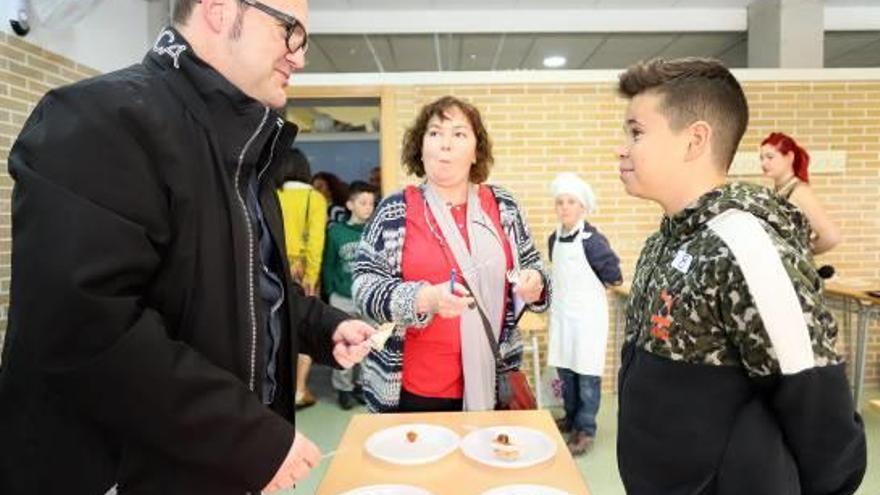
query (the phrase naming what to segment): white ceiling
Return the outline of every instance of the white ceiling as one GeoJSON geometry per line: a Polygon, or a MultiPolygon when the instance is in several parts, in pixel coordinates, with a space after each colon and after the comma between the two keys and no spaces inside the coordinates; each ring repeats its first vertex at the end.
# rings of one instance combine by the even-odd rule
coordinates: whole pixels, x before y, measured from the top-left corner
{"type": "MultiPolygon", "coordinates": [[[[511,9],[554,9],[587,8],[637,9],[646,8],[666,8],[670,7],[687,8],[745,8],[754,0],[480,0],[476,1],[472,0],[311,0],[310,5],[313,10],[356,9],[369,9],[373,10],[394,9],[422,10],[427,9],[484,9],[488,8],[511,9]]],[[[877,6],[878,0],[825,0],[825,6],[846,7],[866,7],[877,6]]]]}
{"type": "MultiPolygon", "coordinates": [[[[614,69],[623,68],[637,61],[658,56],[669,58],[688,56],[708,56],[720,59],[729,67],[742,68],[747,66],[747,34],[740,32],[722,33],[628,33],[472,34],[451,34],[429,35],[418,34],[374,35],[317,35],[312,37],[305,73],[350,72],[467,71],[544,69],[543,58],[559,54],[568,60],[564,69],[614,69]]],[[[825,34],[824,53],[825,67],[880,67],[880,31],[866,32],[829,32],[825,34]]]]}
{"type": "MultiPolygon", "coordinates": [[[[549,55],[562,55],[568,59],[564,69],[619,69],[639,60],[653,57],[710,56],[718,58],[731,67],[745,67],[747,63],[747,6],[753,0],[311,0],[311,38],[305,73],[511,70],[543,69],[542,60],[549,55]]],[[[825,67],[880,67],[880,0],[825,0],[826,12],[825,67]]]]}

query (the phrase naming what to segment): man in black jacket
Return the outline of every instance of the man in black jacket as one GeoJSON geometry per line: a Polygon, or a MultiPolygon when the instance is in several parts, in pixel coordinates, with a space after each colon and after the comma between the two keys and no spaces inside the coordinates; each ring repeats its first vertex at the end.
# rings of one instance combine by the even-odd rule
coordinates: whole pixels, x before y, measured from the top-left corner
{"type": "Polygon", "coordinates": [[[296,130],[271,109],[285,105],[287,78],[305,64],[307,9],[306,0],[177,0],[172,28],[165,29],[141,64],[49,92],[30,116],[10,153],[9,170],[16,183],[13,195],[13,239],[11,303],[0,384],[0,494],[51,493],[101,494],[114,489],[120,493],[244,493],[288,487],[305,476],[320,456],[316,446],[295,430],[292,392],[298,351],[327,364],[349,367],[366,355],[372,328],[304,294],[287,276],[282,218],[271,181],[278,151],[290,147],[296,130]]]}

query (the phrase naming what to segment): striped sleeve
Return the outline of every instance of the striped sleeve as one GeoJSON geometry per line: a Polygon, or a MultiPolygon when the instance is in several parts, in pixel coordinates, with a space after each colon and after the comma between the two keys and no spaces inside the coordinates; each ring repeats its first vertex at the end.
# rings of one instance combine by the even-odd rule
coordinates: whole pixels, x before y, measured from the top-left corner
{"type": "Polygon", "coordinates": [[[401,328],[427,326],[433,315],[419,314],[416,310],[416,293],[427,282],[405,282],[402,278],[401,264],[405,226],[406,203],[402,194],[395,194],[382,201],[372,219],[365,228],[358,246],[352,269],[353,273],[352,293],[355,303],[363,314],[377,322],[385,322],[394,321],[401,328]]]}

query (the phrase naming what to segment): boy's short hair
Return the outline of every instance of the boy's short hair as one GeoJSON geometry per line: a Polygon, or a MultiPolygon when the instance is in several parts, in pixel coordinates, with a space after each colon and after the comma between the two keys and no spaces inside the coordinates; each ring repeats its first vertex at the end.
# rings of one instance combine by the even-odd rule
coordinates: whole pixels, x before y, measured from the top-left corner
{"type": "Polygon", "coordinates": [[[348,188],[348,192],[347,201],[350,201],[356,198],[359,194],[366,193],[370,193],[375,196],[377,193],[377,189],[372,185],[368,183],[363,181],[358,180],[350,183],[348,188]]]}
{"type": "Polygon", "coordinates": [[[720,61],[709,58],[689,57],[670,60],[658,58],[632,65],[619,76],[618,93],[629,100],[644,92],[654,92],[664,97],[660,110],[668,120],[671,128],[677,131],[698,120],[706,121],[713,129],[712,149],[718,159],[728,170],[748,123],[748,103],[739,82],[720,61]]]}

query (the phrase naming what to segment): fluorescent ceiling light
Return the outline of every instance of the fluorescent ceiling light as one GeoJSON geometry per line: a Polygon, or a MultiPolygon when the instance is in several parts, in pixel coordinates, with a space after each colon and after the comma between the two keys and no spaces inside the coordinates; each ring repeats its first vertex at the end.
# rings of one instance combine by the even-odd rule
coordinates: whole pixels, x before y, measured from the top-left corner
{"type": "Polygon", "coordinates": [[[557,68],[561,67],[565,65],[567,61],[565,57],[561,56],[549,56],[544,58],[543,65],[548,68],[557,68]]]}

